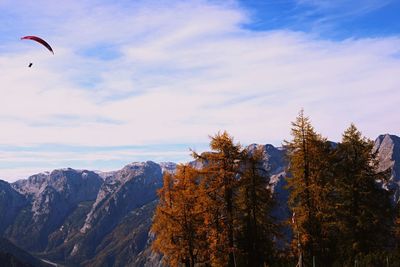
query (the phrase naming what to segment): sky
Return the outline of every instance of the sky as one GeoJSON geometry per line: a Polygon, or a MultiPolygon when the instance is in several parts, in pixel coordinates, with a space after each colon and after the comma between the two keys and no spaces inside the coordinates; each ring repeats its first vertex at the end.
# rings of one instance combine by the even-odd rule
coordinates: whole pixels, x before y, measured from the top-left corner
{"type": "Polygon", "coordinates": [[[243,145],[255,143],[281,146],[284,139],[289,140],[291,123],[302,108],[318,132],[333,141],[340,141],[342,133],[353,122],[366,137],[373,139],[384,133],[400,135],[400,117],[398,113],[400,96],[400,0],[252,0],[138,1],[118,0],[114,1],[74,0],[61,2],[46,0],[0,0],[0,179],[12,182],[36,173],[65,167],[106,171],[119,169],[130,162],[146,160],[184,162],[191,160],[190,149],[200,152],[207,150],[210,136],[225,130],[243,145]],[[27,35],[37,35],[48,41],[55,51],[54,55],[35,42],[19,39],[27,35]]]}

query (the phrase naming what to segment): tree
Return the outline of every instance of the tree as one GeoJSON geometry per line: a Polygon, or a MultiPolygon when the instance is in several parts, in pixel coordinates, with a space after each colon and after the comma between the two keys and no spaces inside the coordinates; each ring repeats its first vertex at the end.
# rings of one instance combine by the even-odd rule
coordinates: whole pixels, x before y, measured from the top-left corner
{"type": "Polygon", "coordinates": [[[207,238],[209,246],[210,256],[210,264],[214,266],[235,266],[237,248],[235,242],[235,228],[234,224],[237,206],[236,208],[234,199],[237,192],[240,166],[243,155],[241,145],[233,143],[233,137],[229,136],[227,132],[222,132],[211,138],[210,147],[212,151],[201,155],[194,153],[194,157],[203,163],[203,167],[200,172],[203,178],[201,184],[203,195],[202,202],[205,207],[207,207],[207,211],[204,215],[205,221],[204,227],[207,228],[207,238]]]}
{"type": "Polygon", "coordinates": [[[274,242],[276,227],[270,214],[273,203],[270,189],[268,185],[269,177],[263,165],[263,154],[261,150],[250,151],[243,149],[239,143],[234,143],[233,138],[224,132],[211,137],[210,147],[212,152],[206,152],[201,154],[193,153],[196,162],[192,165],[179,165],[175,175],[165,173],[164,178],[164,184],[159,193],[160,200],[155,213],[152,230],[155,235],[153,250],[163,253],[165,263],[171,266],[252,266],[262,266],[271,262],[274,252],[274,242]]]}
{"type": "Polygon", "coordinates": [[[240,186],[236,202],[238,207],[239,213],[237,225],[238,246],[241,252],[241,257],[240,262],[245,266],[265,266],[265,264],[271,264],[274,254],[274,238],[277,234],[277,226],[274,220],[271,216],[271,211],[274,203],[269,185],[270,178],[264,164],[264,152],[261,148],[257,148],[253,151],[245,150],[245,156],[243,162],[243,172],[240,178],[240,186]]]}
{"type": "Polygon", "coordinates": [[[295,233],[295,237],[293,241],[293,247],[298,253],[302,254],[302,258],[309,261],[315,256],[317,261],[326,263],[331,256],[331,236],[332,230],[329,223],[331,214],[331,208],[328,202],[328,197],[331,190],[331,167],[330,163],[332,147],[328,141],[316,133],[310,122],[309,118],[304,116],[302,109],[295,121],[292,125],[291,133],[293,138],[290,142],[286,141],[285,146],[287,150],[287,157],[289,162],[288,169],[289,176],[287,178],[289,190],[290,188],[289,205],[294,215],[292,226],[295,233]]]}
{"type": "Polygon", "coordinates": [[[393,214],[393,209],[390,202],[390,193],[381,187],[378,183],[384,183],[387,179],[387,173],[383,172],[378,172],[378,163],[372,151],[373,146],[373,142],[363,137],[353,123],[344,133],[342,140],[338,145],[335,155],[335,179],[337,200],[335,212],[336,216],[336,225],[340,232],[338,246],[338,250],[342,258],[347,258],[353,263],[357,256],[383,251],[388,244],[392,224],[393,214]]]}
{"type": "Polygon", "coordinates": [[[178,165],[176,174],[172,175],[168,173],[164,173],[164,182],[163,186],[159,191],[159,195],[160,199],[156,211],[151,231],[155,234],[155,239],[153,243],[153,249],[164,254],[164,261],[171,266],[178,266],[183,265],[193,267],[195,264],[207,261],[207,250],[204,232],[200,231],[202,225],[204,221],[203,216],[203,209],[198,200],[199,192],[198,188],[199,178],[197,171],[188,165],[178,165]]]}

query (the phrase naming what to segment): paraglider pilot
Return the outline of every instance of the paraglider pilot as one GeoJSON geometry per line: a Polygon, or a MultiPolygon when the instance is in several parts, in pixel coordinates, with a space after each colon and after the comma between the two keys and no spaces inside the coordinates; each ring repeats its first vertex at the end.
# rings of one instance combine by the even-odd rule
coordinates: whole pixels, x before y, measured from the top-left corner
{"type": "MultiPolygon", "coordinates": [[[[54,52],[51,46],[44,40],[39,37],[35,36],[25,36],[20,38],[22,39],[20,40],[32,40],[37,42],[41,44],[45,47],[54,55],[54,52]]],[[[28,67],[31,68],[33,64],[32,62],[30,63],[29,63],[28,67]]]]}

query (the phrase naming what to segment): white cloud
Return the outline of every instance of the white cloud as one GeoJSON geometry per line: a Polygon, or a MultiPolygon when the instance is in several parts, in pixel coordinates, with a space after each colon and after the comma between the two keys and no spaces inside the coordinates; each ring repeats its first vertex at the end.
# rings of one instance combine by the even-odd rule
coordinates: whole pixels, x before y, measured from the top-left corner
{"type": "MultiPolygon", "coordinates": [[[[242,143],[278,143],[289,136],[290,123],[302,107],[311,118],[316,128],[333,140],[338,140],[344,129],[353,121],[371,139],[383,132],[398,134],[399,117],[396,113],[400,82],[400,60],[392,55],[399,53],[400,38],[365,39],[338,41],[324,41],[304,33],[281,30],[266,32],[255,32],[243,29],[240,25],[249,20],[245,12],[232,5],[218,5],[200,1],[157,4],[153,2],[106,4],[72,1],[66,7],[44,2],[40,4],[21,5],[9,4],[16,15],[21,16],[28,9],[32,11],[22,24],[28,24],[31,20],[34,29],[49,24],[49,30],[41,32],[54,44],[55,56],[36,46],[18,41],[9,44],[8,52],[0,55],[1,86],[0,111],[0,144],[13,145],[52,143],[83,145],[121,145],[167,143],[203,143],[208,141],[208,135],[226,129],[242,143]],[[74,118],[72,123],[63,124],[63,117],[74,118]],[[103,60],[104,53],[116,53],[109,58],[103,60]],[[25,66],[32,60],[34,64],[33,69],[25,66]],[[108,45],[110,50],[101,48],[108,45]]],[[[8,173],[0,170],[1,177],[8,173]]]]}

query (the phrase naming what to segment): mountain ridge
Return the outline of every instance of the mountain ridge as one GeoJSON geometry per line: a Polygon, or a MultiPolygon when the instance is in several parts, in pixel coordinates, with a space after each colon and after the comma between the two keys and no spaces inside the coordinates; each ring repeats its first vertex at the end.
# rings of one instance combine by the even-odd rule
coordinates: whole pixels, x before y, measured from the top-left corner
{"type": "MultiPolygon", "coordinates": [[[[152,252],[150,248],[152,237],[150,230],[153,213],[157,203],[157,191],[162,185],[162,176],[164,172],[174,172],[177,164],[172,162],[156,163],[152,161],[133,162],[116,171],[103,172],[66,168],[54,170],[52,172],[36,174],[10,184],[0,180],[0,210],[6,211],[0,220],[0,235],[7,238],[22,248],[42,256],[54,262],[90,266],[108,265],[119,266],[153,266],[160,265],[160,256],[152,252]]],[[[278,148],[271,145],[250,144],[248,149],[262,148],[265,153],[264,164],[270,171],[270,186],[276,198],[277,205],[273,213],[280,220],[286,220],[290,214],[287,204],[288,194],[285,177],[286,162],[284,148],[278,148]]],[[[398,201],[400,184],[400,137],[393,135],[381,135],[375,140],[374,151],[379,161],[380,170],[390,169],[391,175],[387,187],[395,192],[393,201],[398,201]]],[[[195,161],[191,165],[199,165],[195,161]]]]}

